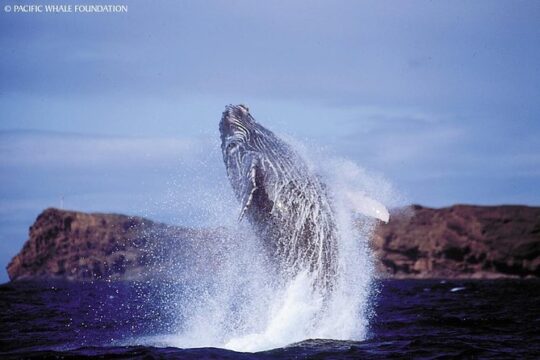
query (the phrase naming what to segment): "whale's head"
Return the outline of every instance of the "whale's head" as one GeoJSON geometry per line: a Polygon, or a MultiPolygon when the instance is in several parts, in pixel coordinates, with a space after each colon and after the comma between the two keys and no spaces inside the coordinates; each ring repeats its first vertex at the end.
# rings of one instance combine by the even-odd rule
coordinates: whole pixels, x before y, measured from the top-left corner
{"type": "Polygon", "coordinates": [[[221,146],[223,158],[228,176],[238,198],[241,199],[245,196],[244,192],[247,187],[253,180],[248,175],[251,171],[254,165],[255,158],[262,155],[261,150],[257,145],[257,139],[260,135],[260,130],[261,126],[257,124],[251,115],[247,106],[243,105],[227,105],[223,114],[219,126],[221,138],[221,146]]]}
{"type": "Polygon", "coordinates": [[[219,127],[221,136],[221,146],[224,157],[238,156],[241,157],[250,147],[250,142],[255,125],[255,121],[251,115],[247,106],[243,105],[228,105],[222,115],[219,127]]]}

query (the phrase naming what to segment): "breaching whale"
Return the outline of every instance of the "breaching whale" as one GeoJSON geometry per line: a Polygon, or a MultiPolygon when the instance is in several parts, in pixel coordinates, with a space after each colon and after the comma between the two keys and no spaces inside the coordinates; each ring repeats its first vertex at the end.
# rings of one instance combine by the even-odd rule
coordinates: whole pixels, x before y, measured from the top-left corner
{"type": "MultiPolygon", "coordinates": [[[[293,148],[270,131],[255,121],[246,105],[227,105],[220,122],[221,147],[227,174],[235,194],[241,205],[239,220],[247,218],[257,234],[271,250],[271,254],[281,271],[293,276],[300,271],[307,271],[314,275],[316,287],[323,290],[332,289],[337,272],[338,231],[330,195],[321,181],[309,168],[307,164],[293,148]]],[[[363,213],[388,221],[388,213],[382,205],[370,199],[364,202],[361,197],[353,197],[352,202],[363,204],[363,213]]]]}

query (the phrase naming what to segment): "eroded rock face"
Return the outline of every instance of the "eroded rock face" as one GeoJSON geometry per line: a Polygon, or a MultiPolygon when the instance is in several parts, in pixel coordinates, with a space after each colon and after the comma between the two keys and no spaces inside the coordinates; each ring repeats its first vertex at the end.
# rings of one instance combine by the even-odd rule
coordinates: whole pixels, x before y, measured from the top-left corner
{"type": "MultiPolygon", "coordinates": [[[[165,276],[178,276],[201,267],[200,258],[184,256],[201,241],[221,238],[219,231],[195,231],[191,229],[169,226],[138,217],[110,214],[92,214],[54,209],[48,209],[39,215],[34,224],[30,227],[28,240],[19,254],[15,256],[9,264],[7,270],[11,280],[38,278],[62,278],[75,280],[96,279],[139,279],[144,277],[160,275],[165,276]]],[[[204,255],[214,261],[210,245],[204,255]]]]}
{"type": "Polygon", "coordinates": [[[398,278],[492,278],[512,276],[540,276],[540,208],[521,206],[472,206],[460,205],[439,209],[426,208],[416,205],[408,209],[394,215],[389,223],[379,226],[376,232],[373,246],[380,261],[379,268],[382,272],[398,278]]]}
{"type": "MultiPolygon", "coordinates": [[[[47,208],[30,228],[29,239],[19,254],[14,257],[6,269],[11,280],[43,278],[60,278],[76,280],[105,279],[124,280],[154,277],[192,278],[204,273],[218,270],[222,256],[228,252],[231,237],[224,229],[200,230],[169,226],[138,217],[109,214],[91,214],[47,208]]],[[[493,278],[515,276],[524,277],[531,276],[540,277],[540,208],[520,206],[503,206],[489,207],[457,205],[449,208],[433,209],[417,206],[402,210],[393,215],[389,224],[380,225],[376,230],[372,245],[377,256],[377,266],[381,275],[402,278],[493,278]]]]}

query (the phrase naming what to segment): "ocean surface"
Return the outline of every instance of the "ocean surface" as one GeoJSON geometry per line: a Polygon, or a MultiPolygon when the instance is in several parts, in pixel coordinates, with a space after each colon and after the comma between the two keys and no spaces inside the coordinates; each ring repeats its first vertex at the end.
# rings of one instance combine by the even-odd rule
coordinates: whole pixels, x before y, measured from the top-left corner
{"type": "Polygon", "coordinates": [[[540,280],[456,281],[412,280],[384,280],[377,283],[378,291],[374,297],[368,337],[363,341],[350,341],[326,339],[310,339],[281,348],[255,353],[242,353],[216,348],[201,348],[187,349],[138,345],[138,340],[149,336],[158,339],[181,327],[182,318],[171,316],[170,298],[163,298],[155,285],[143,285],[135,283],[85,283],[51,282],[47,283],[21,282],[0,285],[0,358],[14,359],[25,358],[110,358],[149,359],[153,358],[182,359],[382,359],[404,358],[427,359],[463,358],[496,359],[540,359],[540,280]]]}

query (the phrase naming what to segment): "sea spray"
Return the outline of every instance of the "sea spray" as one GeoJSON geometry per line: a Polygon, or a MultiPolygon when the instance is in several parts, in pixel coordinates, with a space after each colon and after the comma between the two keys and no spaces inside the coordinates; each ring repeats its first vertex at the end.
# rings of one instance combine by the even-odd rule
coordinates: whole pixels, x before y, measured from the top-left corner
{"type": "MultiPolygon", "coordinates": [[[[361,340],[366,337],[369,321],[370,303],[373,292],[373,260],[369,243],[377,221],[357,214],[349,199],[349,193],[362,193],[389,206],[396,205],[395,192],[384,178],[371,175],[352,162],[339,159],[329,159],[317,153],[317,161],[308,161],[312,171],[320,175],[331,197],[339,234],[338,251],[338,273],[335,286],[329,298],[313,290],[313,275],[303,270],[285,281],[278,281],[278,274],[273,267],[261,239],[257,238],[246,223],[236,223],[238,206],[228,188],[225,177],[221,177],[215,185],[218,190],[198,187],[204,181],[194,181],[192,189],[182,189],[182,194],[169,193],[170,199],[181,195],[184,205],[193,206],[195,212],[206,215],[211,221],[210,225],[225,224],[227,228],[221,235],[207,241],[195,241],[187,256],[198,258],[201,268],[196,271],[190,285],[186,275],[182,276],[182,284],[161,289],[165,296],[172,291],[181,294],[173,297],[182,304],[175,308],[179,319],[177,328],[169,333],[136,339],[131,343],[144,343],[160,346],[193,347],[218,347],[241,351],[257,351],[279,347],[310,338],[361,340]]],[[[198,176],[215,175],[214,160],[197,164],[202,168],[184,172],[198,176]]],[[[304,147],[297,146],[303,157],[309,159],[310,152],[304,147]]]]}

